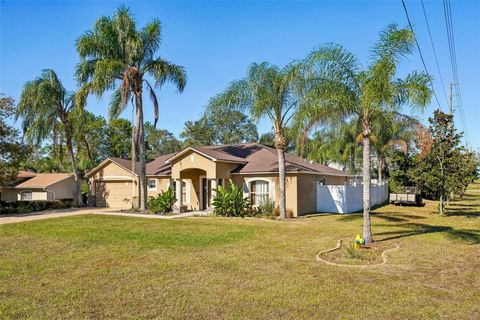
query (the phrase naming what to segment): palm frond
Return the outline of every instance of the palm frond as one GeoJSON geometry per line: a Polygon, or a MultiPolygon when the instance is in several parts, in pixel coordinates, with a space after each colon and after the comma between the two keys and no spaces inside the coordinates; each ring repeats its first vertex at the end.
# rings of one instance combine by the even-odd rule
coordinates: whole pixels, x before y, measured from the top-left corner
{"type": "Polygon", "coordinates": [[[183,67],[174,64],[170,62],[160,58],[158,59],[152,60],[147,63],[144,68],[144,71],[152,74],[155,80],[155,85],[158,89],[166,82],[170,82],[174,84],[180,92],[184,92],[183,91],[186,85],[187,78],[186,73],[183,67]]]}

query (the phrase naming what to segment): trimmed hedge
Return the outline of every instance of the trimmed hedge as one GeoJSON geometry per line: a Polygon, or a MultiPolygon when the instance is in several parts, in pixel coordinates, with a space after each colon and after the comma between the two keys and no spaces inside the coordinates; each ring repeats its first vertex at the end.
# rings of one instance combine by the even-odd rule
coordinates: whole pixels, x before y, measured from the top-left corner
{"type": "Polygon", "coordinates": [[[0,214],[15,214],[35,212],[47,210],[67,208],[71,207],[72,203],[69,199],[65,199],[65,201],[54,200],[24,201],[19,201],[10,203],[4,202],[0,202],[0,214]]]}

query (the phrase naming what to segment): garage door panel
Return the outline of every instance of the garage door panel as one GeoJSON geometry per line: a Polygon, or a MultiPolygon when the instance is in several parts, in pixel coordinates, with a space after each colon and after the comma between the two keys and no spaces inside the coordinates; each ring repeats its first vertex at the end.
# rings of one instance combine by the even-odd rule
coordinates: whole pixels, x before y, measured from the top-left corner
{"type": "Polygon", "coordinates": [[[131,200],[132,192],[132,187],[131,182],[121,181],[117,181],[111,182],[103,181],[101,182],[97,182],[96,187],[96,196],[97,206],[106,207],[124,208],[128,208],[131,206],[130,202],[125,201],[125,199],[131,200]]]}

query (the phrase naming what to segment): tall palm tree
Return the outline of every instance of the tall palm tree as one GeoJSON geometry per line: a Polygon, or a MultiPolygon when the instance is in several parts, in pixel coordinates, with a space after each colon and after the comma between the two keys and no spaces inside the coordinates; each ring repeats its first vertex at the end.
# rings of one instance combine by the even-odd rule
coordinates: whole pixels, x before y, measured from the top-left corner
{"type": "Polygon", "coordinates": [[[42,70],[41,76],[35,80],[27,82],[24,86],[16,112],[16,119],[22,117],[22,127],[26,137],[34,144],[38,146],[55,131],[63,129],[66,141],[67,152],[69,153],[72,169],[75,181],[75,196],[74,201],[77,205],[82,204],[80,185],[80,178],[77,168],[77,164],[73,148],[73,138],[74,134],[72,125],[68,116],[76,109],[75,100],[75,93],[66,91],[55,72],[50,69],[42,70]],[[58,125],[59,120],[62,125],[58,125]]]}
{"type": "MultiPolygon", "coordinates": [[[[428,86],[430,78],[426,73],[414,71],[402,79],[396,77],[397,67],[402,58],[414,51],[414,33],[408,29],[401,29],[395,24],[389,24],[380,34],[378,42],[374,44],[368,66],[364,69],[354,55],[339,45],[331,44],[324,45],[313,51],[308,57],[306,62],[310,75],[310,81],[318,100],[332,107],[332,115],[340,115],[345,118],[356,117],[361,126],[361,133],[363,148],[363,214],[364,220],[363,237],[367,243],[372,242],[372,238],[370,218],[370,189],[371,185],[370,168],[370,140],[372,133],[372,121],[387,110],[395,110],[406,104],[416,107],[422,108],[429,103],[431,96],[431,91],[428,86]]],[[[311,122],[323,121],[324,118],[317,119],[313,118],[311,122]]]]}
{"type": "Polygon", "coordinates": [[[287,126],[299,104],[298,94],[301,87],[301,80],[302,69],[299,63],[292,63],[283,68],[280,68],[266,62],[258,64],[254,63],[250,65],[246,77],[232,82],[226,90],[211,99],[208,108],[220,108],[224,107],[238,109],[243,111],[248,110],[253,119],[257,120],[263,117],[267,117],[272,123],[275,135],[274,143],[277,150],[279,174],[279,185],[280,197],[279,206],[281,219],[286,219],[285,174],[285,162],[286,132],[287,126]]]}
{"type": "MultiPolygon", "coordinates": [[[[103,16],[97,20],[92,30],[88,31],[77,39],[76,46],[81,59],[76,69],[76,76],[81,86],[79,97],[79,104],[84,103],[88,94],[92,93],[100,98],[106,91],[114,90],[111,98],[109,111],[111,117],[118,117],[125,109],[129,100],[135,105],[136,119],[135,132],[137,144],[140,170],[140,209],[145,211],[147,199],[147,190],[145,166],[146,160],[144,137],[144,123],[143,92],[147,91],[153,103],[154,115],[154,125],[156,125],[158,118],[159,107],[155,89],[160,89],[165,82],[172,82],[181,93],[186,85],[186,74],[183,68],[155,55],[159,48],[161,31],[160,22],[155,19],[139,31],[131,14],[126,7],[121,6],[112,17],[103,16]],[[155,80],[154,86],[149,82],[149,76],[155,80]]],[[[135,158],[131,161],[135,165],[135,158]]],[[[135,154],[134,149],[131,154],[135,154]]]]}

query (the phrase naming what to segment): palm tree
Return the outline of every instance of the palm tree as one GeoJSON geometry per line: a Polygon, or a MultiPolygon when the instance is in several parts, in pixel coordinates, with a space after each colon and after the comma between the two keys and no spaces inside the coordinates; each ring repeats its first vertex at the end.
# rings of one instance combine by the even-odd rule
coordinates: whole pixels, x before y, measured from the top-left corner
{"type": "MultiPolygon", "coordinates": [[[[313,88],[318,100],[318,104],[324,104],[332,109],[331,115],[342,118],[356,117],[361,126],[361,135],[363,147],[363,214],[364,220],[363,237],[367,243],[372,242],[372,237],[370,219],[370,188],[371,184],[370,169],[370,140],[372,133],[372,121],[387,110],[395,110],[406,104],[416,107],[422,108],[430,102],[431,92],[428,85],[431,79],[426,73],[413,71],[403,79],[396,78],[397,67],[402,58],[411,53],[414,48],[414,33],[408,29],[401,29],[395,24],[389,24],[380,34],[379,40],[372,48],[368,67],[364,70],[354,55],[339,45],[331,44],[324,45],[315,50],[307,57],[306,64],[309,70],[309,81],[313,88]]],[[[309,119],[313,122],[324,121],[323,117],[309,119]]]]}
{"type": "Polygon", "coordinates": [[[280,218],[286,219],[285,176],[285,162],[286,132],[287,126],[295,111],[300,105],[298,95],[301,85],[300,76],[302,72],[301,64],[296,63],[292,63],[283,68],[264,62],[259,64],[253,63],[248,69],[247,76],[239,80],[233,81],[225,91],[212,98],[209,104],[208,109],[225,107],[237,109],[242,111],[248,110],[253,119],[257,120],[263,117],[267,117],[272,123],[275,136],[274,142],[278,157],[280,202],[279,200],[280,218]]]}
{"type": "Polygon", "coordinates": [[[68,116],[76,109],[75,100],[75,93],[66,91],[55,72],[50,69],[42,70],[41,76],[35,80],[27,82],[24,86],[16,112],[16,119],[22,117],[22,127],[26,137],[34,144],[38,146],[54,132],[58,130],[63,130],[65,136],[67,151],[69,154],[73,173],[75,181],[75,197],[74,202],[78,205],[82,204],[80,185],[80,178],[77,168],[77,164],[73,148],[73,138],[74,134],[72,125],[68,116]],[[59,120],[62,125],[58,125],[59,120]]]}
{"type": "Polygon", "coordinates": [[[394,146],[398,146],[402,148],[404,152],[407,152],[408,146],[413,138],[413,133],[414,125],[418,123],[415,119],[409,117],[395,112],[387,112],[374,119],[372,126],[371,144],[377,156],[378,183],[381,183],[383,179],[383,168],[386,162],[386,160],[393,150],[394,146]]]}
{"type": "MultiPolygon", "coordinates": [[[[158,119],[159,107],[155,89],[160,89],[165,82],[172,82],[181,93],[186,85],[186,74],[183,68],[155,55],[159,48],[161,31],[160,22],[155,19],[140,30],[137,30],[134,19],[128,9],[122,6],[116,11],[112,17],[103,16],[96,21],[93,29],[80,36],[76,44],[81,60],[76,69],[76,76],[81,86],[78,102],[84,103],[88,94],[92,93],[100,98],[107,90],[114,90],[111,98],[109,110],[111,118],[118,117],[125,109],[130,100],[135,107],[136,117],[135,131],[140,169],[140,209],[145,211],[147,199],[147,190],[145,166],[146,160],[144,124],[143,93],[147,91],[153,103],[155,127],[158,119]],[[146,76],[152,77],[156,82],[152,85],[146,76]]],[[[131,161],[135,165],[135,158],[131,161]]],[[[131,154],[135,154],[134,149],[131,154]]]]}

